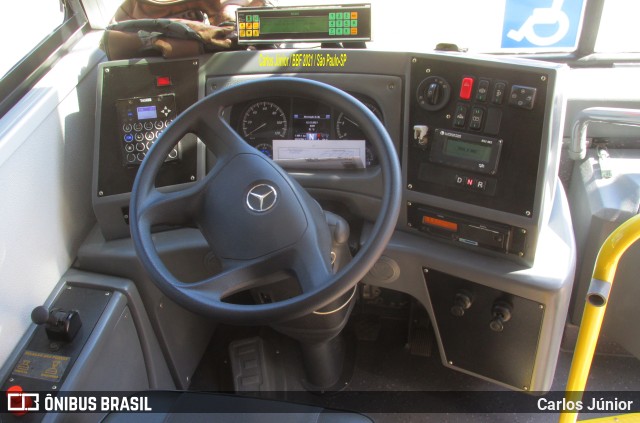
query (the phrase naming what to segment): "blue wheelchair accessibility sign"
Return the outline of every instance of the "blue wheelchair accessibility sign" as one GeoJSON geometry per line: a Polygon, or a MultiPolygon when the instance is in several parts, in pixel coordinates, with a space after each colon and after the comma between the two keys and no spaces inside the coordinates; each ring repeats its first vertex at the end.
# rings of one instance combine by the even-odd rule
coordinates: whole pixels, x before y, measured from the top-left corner
{"type": "Polygon", "coordinates": [[[508,49],[574,49],[577,45],[578,35],[584,9],[585,0],[506,0],[505,16],[503,26],[501,47],[508,49]]]}

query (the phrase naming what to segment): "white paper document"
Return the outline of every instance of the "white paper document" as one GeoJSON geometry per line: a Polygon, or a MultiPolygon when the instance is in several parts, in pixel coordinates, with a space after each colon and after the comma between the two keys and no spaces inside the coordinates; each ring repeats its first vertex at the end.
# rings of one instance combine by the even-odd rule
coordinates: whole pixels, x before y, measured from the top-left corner
{"type": "Polygon", "coordinates": [[[273,140],[273,158],[278,164],[284,168],[307,169],[362,169],[366,167],[366,142],[363,140],[323,140],[319,141],[301,140],[273,140]]]}

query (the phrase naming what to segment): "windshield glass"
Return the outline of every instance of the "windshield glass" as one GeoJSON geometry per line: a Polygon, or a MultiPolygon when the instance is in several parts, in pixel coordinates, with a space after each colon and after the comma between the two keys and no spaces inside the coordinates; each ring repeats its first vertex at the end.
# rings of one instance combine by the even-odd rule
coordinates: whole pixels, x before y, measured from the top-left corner
{"type": "Polygon", "coordinates": [[[636,12],[638,3],[627,0],[607,0],[605,3],[595,48],[595,52],[602,53],[621,53],[640,52],[640,27],[638,24],[638,16],[636,12]]]}
{"type": "MultiPolygon", "coordinates": [[[[422,0],[370,0],[372,10],[373,30],[369,48],[384,50],[431,51],[440,43],[452,43],[465,50],[484,53],[569,53],[575,51],[582,31],[586,0],[452,0],[444,1],[422,0]]],[[[640,52],[640,27],[634,22],[636,13],[629,13],[629,0],[606,0],[596,48],[597,52],[640,52]]],[[[321,3],[316,0],[279,0],[272,3],[277,6],[310,5],[321,3]]],[[[356,1],[327,2],[327,4],[343,4],[364,3],[356,1]]]]}

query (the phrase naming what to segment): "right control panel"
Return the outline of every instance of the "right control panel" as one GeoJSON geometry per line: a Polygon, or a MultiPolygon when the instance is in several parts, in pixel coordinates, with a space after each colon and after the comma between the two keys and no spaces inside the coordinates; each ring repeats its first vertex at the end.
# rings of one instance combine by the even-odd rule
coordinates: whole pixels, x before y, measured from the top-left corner
{"type": "Polygon", "coordinates": [[[409,149],[407,171],[407,184],[411,190],[530,218],[537,212],[534,208],[543,140],[548,78],[544,72],[507,66],[469,66],[462,62],[417,58],[412,61],[411,84],[409,149]]]}

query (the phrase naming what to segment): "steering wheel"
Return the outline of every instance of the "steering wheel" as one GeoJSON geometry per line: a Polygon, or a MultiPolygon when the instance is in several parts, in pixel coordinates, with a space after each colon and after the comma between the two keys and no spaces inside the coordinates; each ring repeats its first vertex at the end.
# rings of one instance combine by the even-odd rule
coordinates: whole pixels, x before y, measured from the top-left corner
{"type": "Polygon", "coordinates": [[[150,149],[137,174],[131,194],[130,213],[130,227],[132,239],[141,264],[164,294],[186,308],[222,321],[233,323],[276,323],[309,314],[334,300],[354,287],[375,263],[383,251],[394,230],[400,209],[401,189],[400,167],[396,151],[386,130],[373,113],[353,97],[327,84],[293,77],[270,77],[237,85],[224,89],[197,102],[174,120],[150,149]],[[331,235],[320,205],[291,177],[281,167],[245,142],[225,121],[222,111],[228,106],[253,99],[258,95],[262,97],[279,96],[309,97],[339,109],[360,123],[360,128],[378,152],[383,182],[382,202],[379,214],[368,239],[351,262],[334,274],[331,267],[331,235]],[[202,281],[189,283],[178,280],[165,266],[157,253],[152,239],[151,228],[155,224],[180,223],[194,221],[222,265],[222,272],[202,281]],[[175,191],[160,191],[155,186],[156,175],[173,146],[187,133],[195,133],[218,160],[204,178],[175,191]],[[301,294],[285,300],[266,304],[242,305],[222,301],[229,295],[258,286],[265,276],[282,270],[291,271],[296,275],[301,289],[301,294]]]}

